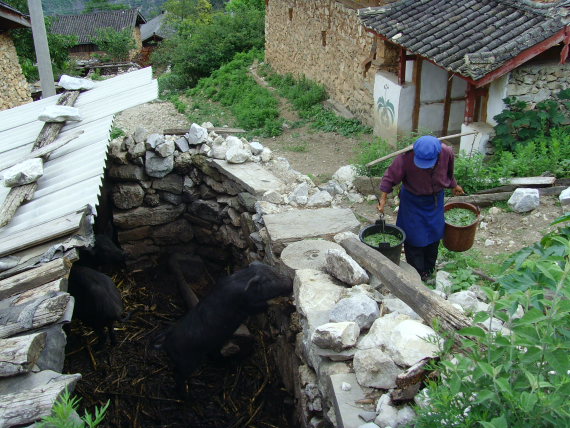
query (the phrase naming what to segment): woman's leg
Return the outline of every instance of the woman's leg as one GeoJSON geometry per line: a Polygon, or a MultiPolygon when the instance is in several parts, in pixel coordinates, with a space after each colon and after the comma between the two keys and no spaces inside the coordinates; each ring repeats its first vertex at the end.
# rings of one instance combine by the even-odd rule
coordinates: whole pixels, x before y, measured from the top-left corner
{"type": "Polygon", "coordinates": [[[407,263],[411,265],[420,275],[420,277],[425,270],[424,263],[424,247],[416,247],[406,243],[404,245],[404,250],[407,263]]]}
{"type": "Polygon", "coordinates": [[[431,244],[430,244],[423,248],[424,256],[424,272],[429,276],[435,271],[435,267],[438,255],[439,241],[437,241],[431,244]]]}

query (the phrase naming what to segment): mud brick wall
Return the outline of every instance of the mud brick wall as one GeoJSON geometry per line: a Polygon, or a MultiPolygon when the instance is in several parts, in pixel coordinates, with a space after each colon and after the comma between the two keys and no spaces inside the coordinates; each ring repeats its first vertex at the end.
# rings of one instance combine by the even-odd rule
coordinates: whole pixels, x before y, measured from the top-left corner
{"type": "Polygon", "coordinates": [[[374,110],[373,89],[375,72],[384,62],[384,43],[379,40],[374,44],[375,36],[365,31],[357,15],[357,10],[346,6],[342,3],[334,0],[269,0],[266,15],[266,62],[277,72],[281,74],[290,73],[298,77],[304,76],[325,86],[330,97],[345,106],[359,119],[369,125],[373,125],[372,119],[374,110]],[[366,73],[363,64],[375,51],[376,56],[366,73]]]}

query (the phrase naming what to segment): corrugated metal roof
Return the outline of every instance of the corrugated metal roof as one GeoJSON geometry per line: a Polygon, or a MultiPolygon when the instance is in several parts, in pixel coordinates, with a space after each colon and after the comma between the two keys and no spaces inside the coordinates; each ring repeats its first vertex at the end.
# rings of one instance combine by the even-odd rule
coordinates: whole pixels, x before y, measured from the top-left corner
{"type": "Polygon", "coordinates": [[[358,13],[364,26],[386,37],[387,39],[413,53],[428,59],[448,70],[477,81],[497,69],[526,50],[559,33],[565,26],[560,9],[564,2],[558,2],[548,5],[525,1],[503,0],[400,0],[384,6],[360,9],[358,13]]]}
{"type": "MultiPolygon", "coordinates": [[[[44,174],[38,181],[38,187],[31,201],[21,206],[9,224],[0,229],[0,241],[9,239],[11,235],[30,229],[36,225],[54,220],[68,213],[79,210],[88,205],[96,207],[104,171],[109,136],[114,114],[123,110],[155,99],[158,93],[157,81],[152,79],[152,71],[150,67],[96,83],[95,89],[81,93],[74,106],[79,108],[82,118],[82,122],[70,122],[65,125],[54,143],[66,138],[79,131],[84,131],[79,137],[54,152],[44,166],[44,174]]],[[[60,96],[56,95],[47,99],[0,112],[0,157],[3,163],[10,160],[15,161],[30,152],[34,142],[44,123],[36,119],[47,105],[54,104],[60,96]]],[[[4,200],[10,189],[2,186],[0,190],[0,204],[4,200]]],[[[36,242],[37,236],[29,236],[30,242],[36,242]]],[[[5,255],[8,249],[4,249],[0,256],[5,255]]],[[[26,244],[22,241],[19,246],[26,244]]],[[[49,241],[50,236],[44,238],[49,241]]]]}
{"type": "Polygon", "coordinates": [[[118,10],[104,11],[78,15],[60,15],[56,16],[51,27],[51,32],[58,34],[69,35],[73,35],[78,37],[78,44],[93,43],[93,39],[97,34],[97,30],[104,28],[111,28],[115,30],[120,31],[126,28],[133,28],[138,24],[144,24],[146,21],[137,8],[128,10],[118,10]]]}

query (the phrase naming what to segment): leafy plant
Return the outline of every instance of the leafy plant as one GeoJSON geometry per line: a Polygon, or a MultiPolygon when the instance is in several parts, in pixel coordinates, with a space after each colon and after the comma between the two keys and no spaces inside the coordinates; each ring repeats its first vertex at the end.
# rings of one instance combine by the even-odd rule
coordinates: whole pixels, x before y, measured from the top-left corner
{"type": "Polygon", "coordinates": [[[406,137],[397,140],[395,146],[390,144],[385,140],[380,138],[370,141],[360,143],[360,150],[357,156],[356,161],[357,167],[359,174],[369,176],[376,176],[381,177],[387,168],[391,165],[393,158],[391,158],[376,164],[370,167],[366,167],[367,164],[380,158],[410,145],[419,136],[414,133],[406,137]]]}
{"type": "Polygon", "coordinates": [[[110,138],[113,139],[121,137],[126,135],[124,131],[120,128],[113,126],[110,133],[110,138]]]}
{"type": "Polygon", "coordinates": [[[453,360],[448,352],[444,352],[443,359],[434,367],[441,375],[438,381],[430,381],[427,389],[428,405],[417,409],[416,427],[450,426],[499,428],[513,426],[551,427],[570,426],[570,405],[566,397],[570,391],[570,344],[568,340],[570,330],[570,226],[545,235],[541,241],[516,253],[507,260],[503,267],[503,275],[499,277],[500,287],[495,291],[485,287],[490,305],[490,313],[482,312],[475,315],[474,324],[489,321],[497,327],[498,319],[505,323],[506,331],[492,333],[475,326],[460,330],[461,337],[449,337],[445,349],[449,350],[454,345],[453,360]],[[525,312],[518,319],[514,314],[521,309],[525,312]]]}
{"type": "Polygon", "coordinates": [[[551,130],[568,124],[570,118],[569,114],[570,108],[570,88],[560,92],[556,99],[549,99],[539,102],[532,108],[528,102],[522,101],[514,97],[508,97],[503,100],[507,107],[502,112],[494,117],[497,122],[495,129],[495,136],[492,141],[493,145],[501,151],[513,151],[520,145],[542,136],[550,136],[551,130]]]}
{"type": "Polygon", "coordinates": [[[103,421],[105,414],[110,402],[109,400],[102,408],[96,407],[94,416],[85,411],[84,416],[78,420],[74,416],[80,401],[78,397],[71,397],[71,394],[66,390],[61,396],[52,408],[52,414],[43,418],[38,424],[39,428],[57,427],[60,428],[81,428],[86,427],[93,428],[99,426],[103,421]]]}
{"type": "Polygon", "coordinates": [[[501,185],[501,179],[507,175],[500,166],[493,165],[486,163],[484,155],[480,153],[476,153],[470,156],[465,156],[463,153],[456,157],[454,167],[454,175],[458,183],[460,183],[467,194],[475,193],[480,190],[487,189],[501,185]]]}
{"type": "Polygon", "coordinates": [[[176,95],[171,95],[168,99],[174,106],[179,113],[185,113],[187,109],[187,105],[176,95]]]}
{"type": "Polygon", "coordinates": [[[98,47],[102,51],[109,55],[112,60],[119,61],[123,61],[129,58],[130,51],[136,48],[136,43],[133,37],[131,30],[127,28],[119,31],[109,27],[98,29],[94,38],[93,41],[98,47]]]}

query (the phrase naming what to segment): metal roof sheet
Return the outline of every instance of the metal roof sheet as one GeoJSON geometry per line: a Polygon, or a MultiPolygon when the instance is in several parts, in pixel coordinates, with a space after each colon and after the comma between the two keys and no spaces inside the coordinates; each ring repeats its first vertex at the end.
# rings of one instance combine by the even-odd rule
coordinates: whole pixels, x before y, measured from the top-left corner
{"type": "MultiPolygon", "coordinates": [[[[89,205],[94,209],[97,205],[104,172],[108,143],[110,139],[110,131],[115,113],[156,98],[158,94],[157,81],[152,79],[152,71],[150,67],[96,83],[95,89],[81,93],[74,106],[79,108],[82,118],[81,122],[68,122],[63,128],[54,143],[69,137],[79,131],[84,132],[74,140],[53,152],[44,166],[44,175],[37,181],[38,187],[31,201],[19,207],[11,222],[0,230],[0,240],[8,240],[19,234],[40,224],[55,220],[71,212],[78,211],[89,205]]],[[[0,112],[0,157],[4,166],[7,161],[15,162],[31,152],[33,144],[44,124],[36,119],[46,106],[54,104],[60,96],[56,95],[47,99],[0,112]]],[[[4,201],[9,189],[3,186],[0,189],[0,204],[4,201]]],[[[45,241],[52,238],[46,230],[45,241]]],[[[37,237],[28,237],[31,243],[36,241],[37,237]]],[[[25,247],[25,242],[20,242],[18,247],[25,247]]]]}

